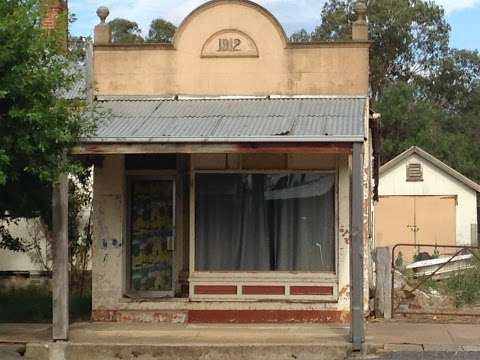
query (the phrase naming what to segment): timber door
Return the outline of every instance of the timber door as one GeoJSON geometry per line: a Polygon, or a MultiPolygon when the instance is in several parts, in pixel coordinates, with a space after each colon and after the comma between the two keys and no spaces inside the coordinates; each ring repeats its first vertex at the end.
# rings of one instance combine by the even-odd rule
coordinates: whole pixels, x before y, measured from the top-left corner
{"type": "Polygon", "coordinates": [[[130,233],[130,254],[129,258],[130,280],[130,292],[147,296],[174,296],[175,272],[174,266],[175,218],[175,184],[173,178],[134,178],[130,183],[130,219],[129,223],[130,233]]]}
{"type": "Polygon", "coordinates": [[[421,250],[432,253],[433,249],[426,248],[422,249],[421,244],[456,245],[456,196],[381,196],[375,207],[375,247],[391,247],[400,243],[417,245],[417,247],[408,247],[401,248],[404,260],[408,263],[412,262],[414,255],[421,250]]]}

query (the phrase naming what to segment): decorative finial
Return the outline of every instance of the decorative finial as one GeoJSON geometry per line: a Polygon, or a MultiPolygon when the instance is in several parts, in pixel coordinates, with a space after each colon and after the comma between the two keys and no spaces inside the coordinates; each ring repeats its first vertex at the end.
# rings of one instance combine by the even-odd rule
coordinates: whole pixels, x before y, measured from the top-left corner
{"type": "Polygon", "coordinates": [[[96,13],[100,19],[101,21],[101,23],[105,23],[106,19],[110,13],[108,8],[105,6],[101,6],[97,9],[96,13]]]}
{"type": "Polygon", "coordinates": [[[97,14],[100,19],[100,23],[95,26],[94,35],[94,41],[96,45],[107,45],[111,43],[111,33],[109,25],[106,21],[109,14],[109,9],[104,6],[100,6],[97,10],[97,14]]]}
{"type": "Polygon", "coordinates": [[[367,12],[368,8],[365,0],[358,0],[356,2],[355,1],[354,10],[357,15],[357,21],[366,21],[367,12]]]}

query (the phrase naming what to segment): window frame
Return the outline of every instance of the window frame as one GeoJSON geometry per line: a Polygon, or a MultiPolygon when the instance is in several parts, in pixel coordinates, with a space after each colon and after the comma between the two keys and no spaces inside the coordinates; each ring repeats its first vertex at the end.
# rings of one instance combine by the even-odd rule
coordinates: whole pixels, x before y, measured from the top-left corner
{"type": "Polygon", "coordinates": [[[158,171],[146,171],[133,170],[126,171],[125,192],[125,224],[124,235],[126,240],[125,255],[124,292],[124,296],[129,298],[150,299],[169,299],[175,297],[176,290],[177,266],[176,262],[177,242],[177,234],[176,223],[177,219],[176,189],[177,185],[176,180],[176,172],[170,170],[158,171]],[[173,261],[172,262],[172,291],[136,291],[132,289],[131,282],[131,229],[132,197],[132,187],[135,181],[172,181],[172,213],[173,229],[172,236],[174,243],[174,249],[172,252],[173,261]]]}
{"type": "Polygon", "coordinates": [[[326,170],[305,170],[301,169],[257,170],[240,169],[226,170],[199,170],[192,169],[191,175],[190,192],[190,207],[189,211],[190,219],[190,238],[189,265],[190,279],[220,280],[226,277],[237,280],[255,281],[261,278],[268,281],[275,279],[289,281],[295,280],[302,281],[307,281],[311,280],[332,282],[337,281],[339,252],[339,236],[338,232],[339,214],[339,189],[338,184],[339,176],[338,169],[326,170]],[[200,271],[196,270],[196,218],[195,214],[196,210],[196,177],[200,174],[238,174],[242,175],[259,174],[309,174],[330,175],[334,175],[334,267],[334,271],[222,271],[200,271]],[[252,275],[257,278],[252,279],[252,275]]]}

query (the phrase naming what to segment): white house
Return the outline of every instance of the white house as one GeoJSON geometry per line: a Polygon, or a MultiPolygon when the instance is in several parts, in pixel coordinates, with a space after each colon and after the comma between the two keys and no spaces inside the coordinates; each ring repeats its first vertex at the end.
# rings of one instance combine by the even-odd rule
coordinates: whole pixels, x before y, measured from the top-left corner
{"type": "Polygon", "coordinates": [[[12,236],[25,239],[29,239],[31,244],[38,244],[27,252],[16,252],[8,250],[0,249],[0,285],[8,285],[13,284],[17,285],[30,284],[32,279],[47,278],[49,275],[48,266],[50,265],[50,261],[48,257],[47,244],[44,234],[41,230],[41,225],[38,219],[23,219],[18,219],[16,223],[11,223],[8,228],[12,236]]]}
{"type": "Polygon", "coordinates": [[[480,191],[480,185],[469,179],[420,148],[413,146],[380,168],[379,201],[375,207],[375,246],[392,246],[399,243],[417,244],[462,245],[477,245],[477,196],[480,191]]]}

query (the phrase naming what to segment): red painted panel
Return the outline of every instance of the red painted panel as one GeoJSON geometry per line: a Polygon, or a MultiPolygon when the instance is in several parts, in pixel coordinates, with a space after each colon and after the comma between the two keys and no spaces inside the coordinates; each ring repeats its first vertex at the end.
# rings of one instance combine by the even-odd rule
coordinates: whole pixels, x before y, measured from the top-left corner
{"type": "Polygon", "coordinates": [[[290,294],[293,295],[325,295],[323,296],[329,295],[333,295],[333,287],[323,286],[291,286],[290,289],[290,294]]]}
{"type": "Polygon", "coordinates": [[[198,285],[194,286],[194,293],[197,295],[236,295],[237,293],[237,286],[231,285],[233,286],[227,285],[198,285]]]}
{"type": "Polygon", "coordinates": [[[236,323],[240,324],[263,323],[345,323],[350,320],[350,316],[349,312],[320,310],[190,310],[188,313],[188,323],[236,323]]]}
{"type": "Polygon", "coordinates": [[[285,287],[283,286],[253,286],[249,285],[247,286],[243,286],[242,289],[242,294],[245,295],[285,295],[285,287]]]}
{"type": "Polygon", "coordinates": [[[92,310],[92,321],[105,322],[113,322],[117,321],[117,317],[118,311],[116,310],[92,310]]]}

